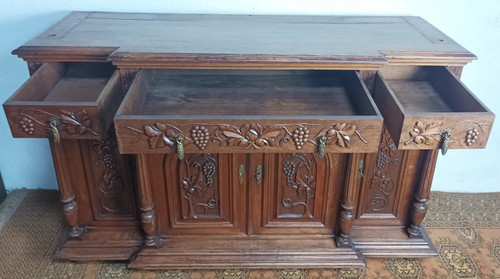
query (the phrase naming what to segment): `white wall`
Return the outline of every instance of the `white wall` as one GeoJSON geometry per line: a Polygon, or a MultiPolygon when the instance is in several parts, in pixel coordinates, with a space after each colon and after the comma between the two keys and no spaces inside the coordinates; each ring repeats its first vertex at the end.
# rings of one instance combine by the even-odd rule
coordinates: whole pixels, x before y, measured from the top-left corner
{"type": "MultiPolygon", "coordinates": [[[[414,15],[423,17],[480,58],[465,68],[462,79],[475,94],[495,112],[500,112],[500,96],[497,88],[500,75],[500,0],[459,1],[453,0],[438,1],[432,0],[384,0],[380,1],[366,0],[349,1],[317,0],[248,0],[244,1],[230,0],[165,1],[151,0],[133,1],[129,0],[115,1],[89,0],[84,1],[64,0],[37,1],[33,0],[0,0],[0,102],[2,103],[29,77],[26,65],[22,60],[10,55],[11,51],[61,19],[71,10],[81,10],[138,12],[205,13],[268,14],[374,15],[414,15]]],[[[446,156],[440,156],[433,185],[433,190],[473,192],[500,191],[500,172],[497,168],[500,155],[499,125],[495,125],[486,150],[450,150],[446,156]]],[[[56,182],[47,141],[43,139],[12,139],[4,113],[0,113],[0,169],[7,189],[23,187],[36,188],[56,188],[56,182]]]]}

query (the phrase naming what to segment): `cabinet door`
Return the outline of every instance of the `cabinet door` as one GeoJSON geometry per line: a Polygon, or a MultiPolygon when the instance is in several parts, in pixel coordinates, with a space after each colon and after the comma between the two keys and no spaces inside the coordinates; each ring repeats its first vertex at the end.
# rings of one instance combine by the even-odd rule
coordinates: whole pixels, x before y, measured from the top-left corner
{"type": "Polygon", "coordinates": [[[163,197],[156,198],[167,202],[158,202],[160,227],[163,233],[172,234],[197,234],[244,233],[245,221],[245,216],[246,181],[245,176],[241,182],[238,173],[238,166],[245,163],[245,156],[225,154],[186,154],[183,160],[179,160],[176,154],[166,154],[164,158],[164,187],[159,191],[163,197]],[[163,223],[162,220],[169,220],[163,223]]]}
{"type": "Polygon", "coordinates": [[[333,234],[338,203],[339,195],[341,191],[342,165],[345,156],[341,154],[328,154],[321,160],[316,154],[304,153],[294,154],[276,154],[250,155],[249,196],[249,234],[301,234],[305,233],[324,234],[333,234]],[[262,179],[258,178],[255,174],[258,165],[262,166],[262,179]]]}

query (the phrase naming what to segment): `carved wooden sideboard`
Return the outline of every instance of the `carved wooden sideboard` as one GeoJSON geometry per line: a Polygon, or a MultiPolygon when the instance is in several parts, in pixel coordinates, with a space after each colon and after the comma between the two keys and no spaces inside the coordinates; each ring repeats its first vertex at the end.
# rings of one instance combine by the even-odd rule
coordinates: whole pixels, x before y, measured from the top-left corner
{"type": "Polygon", "coordinates": [[[451,149],[484,148],[495,116],[459,81],[463,66],[476,57],[419,17],[248,16],[232,15],[133,14],[120,13],[74,12],[57,24],[12,52],[27,61],[31,77],[3,106],[14,137],[49,138],[68,228],[56,253],[59,258],[74,260],[129,260],[133,268],[294,267],[343,267],[364,266],[364,257],[429,257],[437,254],[421,223],[426,212],[432,178],[438,153],[451,149]]]}

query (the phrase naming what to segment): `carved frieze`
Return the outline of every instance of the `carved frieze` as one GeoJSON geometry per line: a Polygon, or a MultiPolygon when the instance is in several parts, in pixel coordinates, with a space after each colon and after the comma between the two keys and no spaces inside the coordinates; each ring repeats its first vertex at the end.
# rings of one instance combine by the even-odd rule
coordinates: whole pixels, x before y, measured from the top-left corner
{"type": "Polygon", "coordinates": [[[99,134],[91,128],[91,120],[86,110],[81,110],[74,112],[59,110],[59,115],[38,109],[26,109],[18,113],[18,123],[21,131],[29,135],[33,134],[38,126],[47,131],[52,130],[48,120],[57,120],[57,128],[59,132],[64,132],[70,135],[78,134],[82,135],[89,133],[97,137],[99,134]]]}
{"type": "Polygon", "coordinates": [[[369,144],[362,136],[360,131],[356,129],[356,126],[345,123],[334,123],[330,126],[325,127],[318,124],[309,124],[305,123],[295,124],[279,124],[267,126],[256,123],[248,123],[240,126],[228,124],[194,124],[187,129],[184,127],[179,128],[173,125],[158,122],[151,125],[146,125],[140,128],[136,128],[129,126],[124,126],[129,130],[133,131],[135,135],[130,143],[133,144],[145,138],[150,149],[155,149],[167,147],[171,148],[175,148],[175,139],[180,135],[189,135],[184,137],[183,145],[195,145],[198,150],[202,151],[212,146],[217,147],[237,147],[237,148],[258,150],[270,147],[283,147],[290,144],[297,150],[301,150],[305,145],[318,146],[319,138],[326,138],[325,145],[334,145],[341,148],[350,148],[354,135],[364,144],[369,144]],[[311,137],[312,131],[314,126],[315,136],[311,137]]]}

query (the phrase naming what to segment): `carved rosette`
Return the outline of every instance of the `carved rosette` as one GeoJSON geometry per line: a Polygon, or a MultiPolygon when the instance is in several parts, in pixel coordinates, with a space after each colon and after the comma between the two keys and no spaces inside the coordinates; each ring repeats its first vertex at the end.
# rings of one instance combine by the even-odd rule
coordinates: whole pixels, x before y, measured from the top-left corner
{"type": "Polygon", "coordinates": [[[316,163],[313,154],[306,154],[300,153],[298,154],[289,154],[284,157],[282,163],[282,172],[285,177],[284,183],[282,183],[281,208],[278,216],[281,218],[313,218],[313,214],[316,186],[316,163]]]}
{"type": "Polygon", "coordinates": [[[181,168],[182,178],[182,195],[187,206],[183,206],[183,219],[215,219],[220,217],[219,206],[219,190],[218,183],[216,179],[217,165],[217,158],[209,154],[193,154],[188,156],[183,160],[181,168]]]}
{"type": "Polygon", "coordinates": [[[394,193],[396,184],[393,175],[399,171],[400,160],[401,160],[397,153],[397,148],[386,129],[384,128],[380,146],[377,157],[375,172],[370,182],[369,193],[371,197],[367,206],[366,211],[375,213],[380,212],[387,212],[391,210],[387,208],[394,193]]]}
{"type": "Polygon", "coordinates": [[[265,126],[258,123],[250,123],[239,126],[227,124],[200,124],[194,125],[184,133],[181,128],[172,125],[157,122],[153,125],[147,125],[139,129],[128,126],[124,126],[128,129],[136,133],[136,137],[130,142],[134,144],[146,136],[150,150],[164,147],[175,148],[175,140],[177,136],[181,134],[189,135],[184,138],[184,145],[194,144],[201,152],[211,145],[259,150],[268,147],[283,146],[290,143],[294,146],[296,150],[300,150],[306,145],[318,146],[318,142],[320,138],[326,138],[325,145],[335,145],[342,148],[350,148],[354,136],[358,137],[362,143],[368,144],[354,125],[350,125],[346,123],[333,123],[331,126],[323,128],[318,124],[289,124],[265,126]],[[311,127],[315,127],[316,135],[311,138],[311,127]]]}
{"type": "Polygon", "coordinates": [[[78,134],[82,135],[89,133],[97,137],[99,134],[91,128],[91,120],[86,110],[82,110],[74,112],[60,110],[58,115],[38,109],[28,109],[20,112],[18,116],[18,123],[21,131],[31,136],[35,132],[36,126],[40,126],[47,131],[52,130],[49,124],[49,120],[58,120],[57,128],[59,132],[64,132],[70,135],[78,134]]]}

